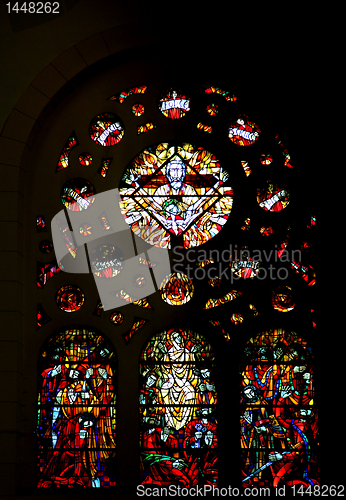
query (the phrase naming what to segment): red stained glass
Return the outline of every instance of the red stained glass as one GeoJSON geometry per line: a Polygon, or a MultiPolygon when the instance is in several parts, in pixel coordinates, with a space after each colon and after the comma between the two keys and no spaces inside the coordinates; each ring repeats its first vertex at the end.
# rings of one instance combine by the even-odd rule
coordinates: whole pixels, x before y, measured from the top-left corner
{"type": "Polygon", "coordinates": [[[68,209],[74,211],[80,211],[88,209],[95,200],[95,189],[93,185],[88,181],[84,179],[80,178],[76,178],[68,181],[64,184],[61,190],[61,200],[64,206],[68,209]]]}
{"type": "Polygon", "coordinates": [[[92,162],[93,159],[92,158],[91,154],[87,153],[82,153],[79,157],[78,159],[80,164],[84,166],[89,166],[92,162]]]}
{"type": "Polygon", "coordinates": [[[120,142],[124,135],[124,127],[121,121],[117,116],[112,113],[104,113],[97,116],[91,121],[89,129],[89,133],[92,140],[97,144],[101,146],[106,147],[115,145],[120,142]]]}
{"type": "Polygon", "coordinates": [[[179,119],[185,116],[190,109],[190,99],[183,93],[175,89],[171,88],[162,93],[159,105],[159,108],[163,115],[171,119],[179,119]]]}
{"type": "Polygon", "coordinates": [[[257,188],[257,201],[260,207],[267,211],[273,212],[280,211],[287,207],[290,201],[290,193],[286,185],[281,184],[268,180],[263,188],[257,188]]]}
{"type": "Polygon", "coordinates": [[[234,143],[241,146],[247,146],[252,144],[257,141],[261,132],[258,126],[253,122],[246,116],[240,116],[236,121],[229,126],[228,132],[230,140],[234,143]]]}
{"type": "Polygon", "coordinates": [[[77,146],[78,142],[76,138],[74,131],[70,136],[65,145],[60,155],[60,157],[57,165],[56,172],[69,167],[69,156],[73,148],[77,146]]]}
{"type": "Polygon", "coordinates": [[[56,296],[56,302],[58,306],[62,311],[67,312],[75,312],[79,310],[83,306],[85,298],[84,294],[80,288],[74,285],[65,285],[59,289],[56,296]]]}

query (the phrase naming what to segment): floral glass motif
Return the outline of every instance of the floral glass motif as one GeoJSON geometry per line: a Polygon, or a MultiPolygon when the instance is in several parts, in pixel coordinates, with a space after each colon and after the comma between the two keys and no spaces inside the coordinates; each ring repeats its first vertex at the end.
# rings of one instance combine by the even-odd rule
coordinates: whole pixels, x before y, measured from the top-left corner
{"type": "Polygon", "coordinates": [[[209,298],[205,306],[204,305],[204,309],[208,309],[220,306],[233,300],[240,296],[243,293],[236,290],[232,290],[224,295],[224,296],[217,298],[209,298]]]}
{"type": "Polygon", "coordinates": [[[191,331],[178,328],[172,328],[155,334],[145,346],[142,352],[140,366],[141,381],[139,402],[141,427],[140,434],[141,460],[140,479],[143,485],[161,485],[180,484],[185,487],[207,484],[218,486],[217,424],[216,413],[217,393],[213,379],[214,359],[213,350],[202,335],[191,331]]]}
{"type": "Polygon", "coordinates": [[[175,119],[183,118],[190,109],[190,99],[186,95],[175,89],[170,88],[162,93],[159,105],[159,108],[163,115],[168,118],[175,119]]]}
{"type": "Polygon", "coordinates": [[[218,112],[218,105],[214,103],[210,103],[212,104],[208,104],[206,108],[207,113],[211,116],[215,116],[218,112]]]}
{"type": "Polygon", "coordinates": [[[143,105],[139,103],[135,103],[132,107],[131,110],[134,115],[134,116],[138,117],[143,115],[145,110],[145,109],[143,105]]]}
{"type": "Polygon", "coordinates": [[[91,225],[87,223],[85,223],[80,226],[79,231],[81,235],[86,237],[91,235],[93,231],[93,229],[91,225]]]}
{"type": "Polygon", "coordinates": [[[130,330],[122,335],[122,337],[125,343],[128,344],[132,338],[148,321],[148,320],[141,318],[134,317],[134,322],[130,330]]]}
{"type": "Polygon", "coordinates": [[[204,132],[208,133],[212,133],[212,127],[208,125],[204,124],[200,122],[197,125],[197,129],[202,130],[204,132]]]}
{"type": "Polygon", "coordinates": [[[228,182],[228,174],[214,155],[202,147],[196,148],[187,142],[179,146],[170,146],[167,142],[146,149],[136,157],[123,175],[120,191],[121,198],[120,207],[126,221],[134,233],[150,244],[163,248],[171,248],[173,238],[182,238],[185,248],[195,247],[206,242],[218,233],[227,221],[233,202],[233,191],[228,182]]]}
{"type": "Polygon", "coordinates": [[[237,98],[235,95],[231,95],[230,92],[224,90],[219,87],[211,86],[205,86],[204,84],[204,92],[210,94],[208,93],[213,93],[218,94],[224,97],[227,101],[231,101],[232,102],[237,100],[237,98]]]}
{"type": "Polygon", "coordinates": [[[71,179],[64,184],[61,190],[61,200],[64,206],[68,209],[72,211],[80,211],[88,209],[95,200],[95,188],[90,182],[85,179],[79,178],[71,179]]]}
{"type": "Polygon", "coordinates": [[[110,321],[114,324],[118,325],[122,323],[123,323],[124,319],[124,315],[122,312],[118,311],[114,312],[110,315],[110,321]]]}
{"type": "Polygon", "coordinates": [[[68,313],[71,312],[75,312],[79,310],[83,306],[85,298],[83,291],[75,285],[63,285],[58,291],[56,297],[56,303],[59,308],[63,311],[68,313]]]}
{"type": "Polygon", "coordinates": [[[272,163],[273,159],[272,155],[270,154],[263,154],[260,156],[260,160],[261,164],[266,165],[270,165],[272,163]]]}
{"type": "Polygon", "coordinates": [[[253,122],[246,116],[240,116],[233,125],[233,122],[229,127],[228,132],[230,140],[234,143],[241,146],[247,146],[252,144],[257,141],[261,132],[258,126],[253,122]]]}
{"type": "Polygon", "coordinates": [[[38,422],[37,426],[38,444],[38,487],[46,488],[73,487],[85,487],[104,488],[114,486],[116,481],[115,475],[116,421],[116,396],[114,390],[115,363],[113,350],[108,342],[101,335],[94,331],[80,328],[69,328],[61,331],[50,339],[41,350],[40,363],[41,375],[38,398],[38,422]]]}
{"type": "Polygon", "coordinates": [[[288,312],[294,309],[295,305],[293,298],[292,292],[292,288],[288,286],[281,286],[272,292],[272,297],[271,299],[273,308],[278,311],[283,312],[288,312]]]}
{"type": "Polygon", "coordinates": [[[280,211],[287,207],[290,201],[290,194],[288,189],[286,185],[282,185],[272,181],[268,180],[264,186],[257,189],[257,201],[260,207],[267,211],[273,212],[280,211]]]}
{"type": "Polygon", "coordinates": [[[242,469],[242,481],[244,487],[281,487],[285,485],[301,485],[304,489],[319,483],[319,470],[317,460],[318,414],[314,400],[313,368],[312,364],[313,356],[311,349],[297,333],[278,329],[272,329],[249,339],[246,345],[240,369],[241,375],[241,389],[240,434],[242,469]]]}
{"type": "Polygon", "coordinates": [[[123,268],[123,263],[124,257],[122,253],[118,248],[112,245],[106,244],[98,247],[93,250],[90,255],[91,267],[92,270],[96,276],[104,278],[112,278],[119,274],[123,268]]]}
{"type": "Polygon", "coordinates": [[[79,157],[78,159],[80,164],[84,166],[90,166],[93,160],[91,154],[87,153],[82,153],[79,157]]]}
{"type": "Polygon", "coordinates": [[[57,172],[64,169],[69,167],[69,156],[73,148],[77,146],[78,142],[75,135],[75,132],[72,132],[69,138],[65,144],[60,156],[56,169],[56,173],[57,172]]]}
{"type": "Polygon", "coordinates": [[[145,124],[141,125],[137,127],[137,134],[139,135],[141,134],[149,131],[156,128],[156,125],[152,122],[148,122],[145,124]]]}
{"type": "Polygon", "coordinates": [[[175,306],[179,306],[185,304],[190,301],[193,296],[194,291],[194,287],[192,282],[185,274],[181,273],[172,273],[161,283],[160,288],[160,293],[161,297],[164,301],[170,305],[175,306]]]}
{"type": "Polygon", "coordinates": [[[97,144],[104,147],[113,146],[120,142],[124,135],[124,127],[119,117],[118,117],[112,113],[104,113],[97,116],[91,121],[89,129],[89,134],[92,140],[97,144]]]}

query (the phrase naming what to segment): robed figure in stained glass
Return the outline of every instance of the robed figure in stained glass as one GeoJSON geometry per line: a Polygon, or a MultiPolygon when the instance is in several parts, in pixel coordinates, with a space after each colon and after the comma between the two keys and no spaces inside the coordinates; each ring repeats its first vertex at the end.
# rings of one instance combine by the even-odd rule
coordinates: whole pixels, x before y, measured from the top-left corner
{"type": "Polygon", "coordinates": [[[39,487],[57,487],[66,486],[97,487],[115,485],[114,473],[109,466],[111,458],[115,456],[115,396],[113,384],[114,367],[113,356],[110,346],[106,344],[101,336],[86,330],[72,329],[62,332],[50,340],[42,352],[41,362],[44,366],[42,372],[42,387],[39,394],[39,412],[38,425],[39,447],[39,487]]]}

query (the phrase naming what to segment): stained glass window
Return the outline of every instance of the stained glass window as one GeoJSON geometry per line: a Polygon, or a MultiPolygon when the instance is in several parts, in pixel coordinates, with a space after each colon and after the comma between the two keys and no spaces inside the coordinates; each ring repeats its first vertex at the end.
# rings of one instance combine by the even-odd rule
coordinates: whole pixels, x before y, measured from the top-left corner
{"type": "Polygon", "coordinates": [[[262,188],[257,188],[257,201],[260,207],[267,211],[274,212],[282,210],[287,207],[290,201],[290,194],[288,189],[286,185],[277,183],[272,181],[268,180],[262,188]]]}
{"type": "Polygon", "coordinates": [[[85,298],[83,291],[75,285],[65,285],[59,289],[56,296],[56,302],[58,306],[62,311],[67,312],[75,312],[79,310],[83,306],[85,298]]]}
{"type": "Polygon", "coordinates": [[[163,92],[162,93],[159,105],[159,108],[163,115],[168,118],[175,119],[183,118],[190,109],[190,99],[182,92],[172,88],[171,88],[163,92]]]}
{"type": "Polygon", "coordinates": [[[112,113],[104,113],[97,116],[91,121],[89,129],[89,134],[92,140],[97,144],[104,147],[116,145],[123,138],[124,134],[124,127],[121,120],[117,116],[112,113]]]}
{"type": "Polygon", "coordinates": [[[84,166],[90,166],[92,162],[92,157],[90,153],[82,153],[79,157],[78,159],[80,164],[84,166]]]}
{"type": "Polygon", "coordinates": [[[138,103],[137,103],[132,106],[131,110],[134,115],[138,117],[143,115],[145,110],[144,106],[142,104],[138,103]]]}
{"type": "Polygon", "coordinates": [[[161,297],[164,301],[170,305],[175,306],[183,305],[190,301],[193,295],[194,291],[194,287],[192,282],[185,274],[179,273],[172,273],[163,281],[160,287],[160,291],[161,297]]]}
{"type": "Polygon", "coordinates": [[[53,250],[53,244],[51,241],[47,240],[42,240],[39,244],[39,248],[42,253],[47,254],[52,252],[53,250]]]}
{"type": "Polygon", "coordinates": [[[118,93],[109,98],[109,100],[111,100],[118,101],[121,105],[130,95],[137,94],[144,94],[147,88],[147,85],[141,85],[137,87],[133,87],[118,93]]]}
{"type": "Polygon", "coordinates": [[[122,312],[118,311],[114,312],[110,315],[110,321],[113,323],[117,325],[121,324],[124,320],[124,315],[122,312]]]}
{"type": "Polygon", "coordinates": [[[46,232],[47,230],[47,228],[44,216],[37,216],[36,220],[36,224],[37,232],[46,232]]]}
{"type": "Polygon", "coordinates": [[[317,465],[318,441],[318,413],[315,403],[312,360],[313,354],[306,341],[294,332],[274,328],[249,339],[245,347],[243,361],[241,365],[241,393],[240,434],[242,465],[242,482],[245,487],[257,486],[278,487],[285,485],[302,485],[305,489],[310,485],[319,484],[319,470],[317,465]]]}
{"type": "Polygon", "coordinates": [[[42,348],[40,356],[40,377],[38,399],[38,468],[39,472],[38,487],[53,488],[64,487],[109,487],[115,485],[116,412],[116,400],[114,380],[115,372],[115,362],[113,349],[105,338],[93,330],[76,328],[62,330],[51,338],[42,348]]]}
{"type": "Polygon", "coordinates": [[[217,234],[226,222],[231,211],[233,200],[233,191],[228,182],[228,174],[221,166],[215,155],[201,147],[196,148],[188,143],[177,146],[164,143],[146,149],[133,160],[130,167],[124,173],[120,189],[121,199],[121,210],[126,221],[130,226],[133,232],[150,243],[165,248],[171,248],[172,240],[182,237],[185,248],[201,245],[217,234]],[[146,234],[150,225],[150,236],[146,234]]]}
{"type": "Polygon", "coordinates": [[[64,206],[68,209],[74,211],[80,211],[88,209],[95,200],[95,188],[90,182],[85,179],[79,178],[71,179],[64,184],[61,190],[61,200],[64,206]]]}
{"type": "Polygon", "coordinates": [[[61,272],[61,270],[55,258],[50,262],[45,263],[43,262],[38,262],[37,265],[37,286],[38,288],[42,288],[46,285],[47,281],[60,272],[61,272]]]}
{"type": "Polygon", "coordinates": [[[90,261],[92,270],[96,276],[104,278],[112,278],[116,276],[122,270],[123,266],[122,261],[125,259],[122,253],[116,246],[104,244],[94,249],[91,253],[91,257],[90,261]]]}
{"type": "Polygon", "coordinates": [[[105,178],[108,172],[110,164],[111,164],[112,160],[112,158],[104,158],[106,159],[102,159],[100,168],[98,169],[98,173],[104,178],[105,178]]]}
{"type": "Polygon", "coordinates": [[[294,309],[295,303],[293,298],[292,287],[286,286],[281,286],[272,292],[272,305],[275,310],[282,312],[288,312],[294,309]]]}
{"type": "Polygon", "coordinates": [[[253,144],[258,139],[261,132],[259,128],[254,122],[250,121],[247,116],[240,116],[235,123],[230,125],[228,131],[230,140],[236,144],[242,146],[247,146],[253,144]]]}
{"type": "Polygon", "coordinates": [[[138,126],[137,131],[138,135],[142,134],[143,133],[147,132],[157,127],[156,126],[153,122],[146,122],[148,123],[138,126]]]}
{"type": "Polygon", "coordinates": [[[205,484],[218,485],[217,419],[216,412],[217,395],[214,379],[214,352],[203,336],[194,332],[177,328],[172,328],[154,335],[145,346],[142,352],[140,365],[141,383],[139,400],[141,429],[140,434],[141,460],[140,480],[143,485],[159,485],[180,484],[186,487],[205,484]]]}
{"type": "Polygon", "coordinates": [[[57,172],[61,170],[69,167],[69,156],[73,148],[77,146],[78,142],[75,135],[75,132],[72,132],[69,138],[65,144],[60,156],[57,166],[56,171],[57,172]]]}

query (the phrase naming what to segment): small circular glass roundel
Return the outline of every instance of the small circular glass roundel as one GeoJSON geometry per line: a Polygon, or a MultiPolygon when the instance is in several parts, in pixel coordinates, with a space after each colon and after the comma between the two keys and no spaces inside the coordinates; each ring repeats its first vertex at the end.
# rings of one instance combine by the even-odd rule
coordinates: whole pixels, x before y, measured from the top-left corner
{"type": "Polygon", "coordinates": [[[111,113],[102,113],[94,118],[90,123],[89,132],[91,139],[97,144],[101,146],[106,147],[115,145],[120,142],[124,135],[124,127],[122,122],[119,117],[111,113]]]}
{"type": "Polygon", "coordinates": [[[223,168],[216,156],[202,147],[196,147],[188,143],[177,145],[163,143],[145,149],[133,160],[125,172],[120,185],[120,208],[125,220],[134,233],[150,244],[162,248],[170,248],[177,241],[183,241],[184,248],[196,247],[206,242],[219,233],[226,222],[231,211],[233,202],[233,190],[229,185],[228,174],[223,168]]]}
{"type": "Polygon", "coordinates": [[[82,153],[79,157],[79,163],[84,166],[89,166],[92,162],[93,159],[92,158],[91,154],[87,153],[82,153]]]}
{"type": "Polygon", "coordinates": [[[288,312],[294,309],[295,304],[292,293],[292,288],[288,286],[280,286],[272,292],[272,297],[271,299],[273,308],[278,311],[283,312],[288,312]]]}
{"type": "Polygon", "coordinates": [[[139,103],[135,103],[132,107],[131,109],[133,114],[137,117],[139,117],[143,115],[145,110],[143,105],[139,103]]]}
{"type": "Polygon", "coordinates": [[[42,253],[47,254],[52,252],[53,250],[53,244],[51,241],[47,240],[44,240],[39,243],[39,248],[42,253]]]}
{"type": "Polygon", "coordinates": [[[257,201],[260,207],[267,211],[274,212],[280,211],[287,207],[290,201],[290,194],[288,189],[286,185],[282,185],[272,181],[268,180],[265,185],[257,189],[257,201]]]}
{"type": "Polygon", "coordinates": [[[185,274],[181,273],[173,273],[168,276],[165,279],[162,283],[160,289],[160,293],[161,297],[164,301],[170,305],[175,306],[183,305],[190,301],[193,295],[194,291],[194,287],[192,281],[185,274]]]}
{"type": "Polygon", "coordinates": [[[228,131],[229,139],[234,143],[241,146],[247,146],[253,144],[259,137],[261,131],[257,125],[253,122],[245,115],[241,115],[235,122],[230,124],[228,131]]]}
{"type": "Polygon", "coordinates": [[[75,179],[71,179],[64,184],[61,190],[61,200],[64,206],[68,209],[72,211],[80,211],[88,209],[95,200],[95,188],[90,182],[85,179],[81,178],[77,178],[75,179]]]}
{"type": "Polygon", "coordinates": [[[80,288],[75,285],[65,285],[58,290],[56,297],[56,302],[58,306],[62,311],[67,312],[75,312],[79,310],[83,306],[84,302],[84,294],[80,288]]]}
{"type": "Polygon", "coordinates": [[[123,313],[119,311],[116,311],[110,315],[110,321],[115,324],[118,325],[124,322],[124,317],[123,313]]]}
{"type": "Polygon", "coordinates": [[[90,255],[91,268],[95,275],[102,278],[112,278],[119,274],[123,267],[124,256],[120,250],[112,245],[106,244],[98,247],[93,250],[90,255]]]}

